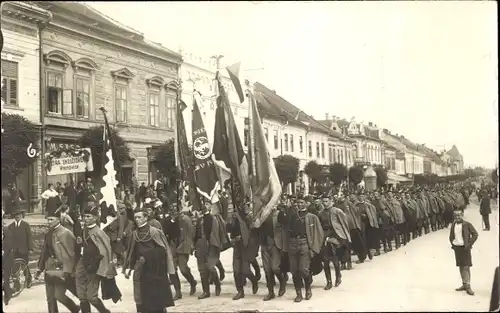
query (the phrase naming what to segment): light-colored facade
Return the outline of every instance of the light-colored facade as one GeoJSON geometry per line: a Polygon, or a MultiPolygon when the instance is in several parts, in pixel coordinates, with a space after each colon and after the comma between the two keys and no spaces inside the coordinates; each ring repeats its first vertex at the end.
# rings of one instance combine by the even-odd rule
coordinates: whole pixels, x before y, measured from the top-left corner
{"type": "MultiPolygon", "coordinates": [[[[3,48],[1,52],[1,71],[2,87],[1,91],[2,107],[2,112],[21,115],[37,126],[41,126],[40,111],[40,65],[39,36],[40,32],[52,18],[51,13],[34,5],[18,1],[4,1],[1,7],[1,29],[3,36],[3,48]]],[[[17,187],[27,200],[24,208],[31,212],[38,210],[39,206],[38,196],[41,191],[41,177],[40,173],[41,163],[37,160],[23,171],[17,178],[16,183],[17,187]]],[[[34,142],[34,147],[38,146],[40,142],[34,142]]]]}
{"type": "MultiPolygon", "coordinates": [[[[192,114],[194,91],[195,89],[199,95],[197,101],[202,100],[198,104],[207,133],[210,144],[213,144],[213,138],[215,122],[216,102],[216,86],[215,77],[217,70],[217,60],[211,56],[201,56],[179,48],[179,52],[183,58],[183,62],[181,66],[180,75],[182,83],[182,92],[181,97],[187,106],[183,113],[188,141],[191,142],[192,138],[191,130],[192,128],[192,114]]],[[[240,138],[243,142],[244,119],[248,117],[248,102],[240,103],[233,84],[229,78],[223,64],[223,59],[221,59],[219,67],[221,68],[219,72],[222,84],[228,95],[240,138]]]]}
{"type": "Polygon", "coordinates": [[[383,143],[379,136],[379,130],[371,121],[367,127],[363,122],[358,123],[354,118],[350,121],[347,131],[350,138],[356,141],[355,145],[356,149],[354,164],[355,163],[378,165],[384,165],[383,155],[384,157],[383,147],[383,143]]]}
{"type": "MultiPolygon", "coordinates": [[[[139,32],[110,19],[94,9],[82,3],[54,2],[37,2],[37,4],[53,13],[53,20],[42,32],[43,71],[42,80],[43,91],[41,104],[45,125],[46,152],[50,152],[55,147],[70,147],[76,145],[79,138],[85,130],[95,126],[103,126],[104,118],[99,108],[105,107],[108,120],[126,141],[130,149],[131,160],[122,163],[123,183],[128,184],[133,173],[140,182],[152,183],[158,174],[154,166],[155,148],[174,136],[176,91],[171,84],[178,79],[178,71],[182,59],[179,54],[149,41],[139,32]]],[[[46,182],[65,182],[69,180],[69,175],[56,175],[46,177],[46,182]]],[[[72,178],[76,181],[86,176],[82,173],[72,178]]]]}

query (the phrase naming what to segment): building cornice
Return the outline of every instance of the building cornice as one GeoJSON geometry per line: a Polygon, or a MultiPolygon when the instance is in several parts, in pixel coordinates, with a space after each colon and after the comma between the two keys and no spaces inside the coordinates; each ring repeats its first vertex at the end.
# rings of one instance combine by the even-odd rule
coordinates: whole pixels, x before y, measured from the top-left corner
{"type": "Polygon", "coordinates": [[[6,1],[2,3],[2,20],[4,16],[6,16],[18,20],[22,20],[26,22],[41,25],[45,25],[51,21],[53,17],[52,13],[44,9],[29,4],[25,2],[17,1],[6,1]]]}

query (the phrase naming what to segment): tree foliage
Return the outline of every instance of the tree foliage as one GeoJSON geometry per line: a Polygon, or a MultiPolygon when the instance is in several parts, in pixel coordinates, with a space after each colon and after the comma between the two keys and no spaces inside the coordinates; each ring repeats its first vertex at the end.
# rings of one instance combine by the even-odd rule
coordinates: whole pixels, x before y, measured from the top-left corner
{"type": "Polygon", "coordinates": [[[160,146],[156,152],[155,159],[155,166],[159,171],[166,179],[168,186],[174,186],[178,175],[176,166],[175,161],[176,163],[175,156],[175,142],[172,138],[160,146]]]}
{"type": "Polygon", "coordinates": [[[39,141],[39,133],[36,125],[32,123],[22,116],[15,114],[2,113],[2,129],[4,130],[1,136],[2,183],[2,187],[7,186],[8,183],[15,182],[16,178],[22,171],[36,160],[36,157],[30,158],[27,154],[27,150],[31,142],[35,147],[39,141]]]}
{"type": "Polygon", "coordinates": [[[281,182],[284,186],[288,185],[288,184],[296,181],[298,176],[300,160],[290,155],[283,155],[274,159],[275,167],[278,175],[281,182]]]}
{"type": "Polygon", "coordinates": [[[496,169],[492,171],[491,176],[491,178],[495,184],[496,183],[498,182],[498,169],[496,169]]]}
{"type": "MultiPolygon", "coordinates": [[[[83,135],[78,139],[79,145],[83,148],[90,148],[92,153],[92,157],[94,169],[90,175],[95,179],[100,180],[103,175],[103,169],[104,165],[102,164],[103,152],[103,126],[95,126],[97,127],[92,127],[85,131],[83,135]]],[[[122,164],[130,160],[130,150],[125,140],[120,136],[118,131],[111,127],[111,137],[112,135],[116,150],[116,156],[120,164],[122,164]]],[[[117,162],[115,160],[115,170],[120,170],[117,166],[117,162]]],[[[124,181],[119,183],[125,183],[124,181]]]]}
{"type": "Polygon", "coordinates": [[[330,180],[336,185],[340,185],[342,181],[346,180],[348,172],[347,167],[344,165],[340,163],[335,163],[331,165],[330,165],[329,169],[330,175],[330,180]]]}
{"type": "Polygon", "coordinates": [[[321,180],[322,174],[322,167],[315,161],[311,161],[306,164],[304,171],[308,176],[312,182],[318,182],[321,180]]]}
{"type": "Polygon", "coordinates": [[[384,186],[387,182],[388,180],[387,170],[382,166],[376,166],[374,169],[376,173],[377,177],[377,186],[380,187],[384,186]]]}
{"type": "Polygon", "coordinates": [[[440,177],[436,174],[417,174],[415,175],[414,176],[414,183],[417,185],[433,185],[439,182],[445,182],[445,180],[440,179],[440,177]]]}
{"type": "Polygon", "coordinates": [[[361,165],[355,165],[350,168],[348,174],[349,174],[349,178],[351,183],[357,185],[363,180],[364,176],[364,171],[361,165]]]}

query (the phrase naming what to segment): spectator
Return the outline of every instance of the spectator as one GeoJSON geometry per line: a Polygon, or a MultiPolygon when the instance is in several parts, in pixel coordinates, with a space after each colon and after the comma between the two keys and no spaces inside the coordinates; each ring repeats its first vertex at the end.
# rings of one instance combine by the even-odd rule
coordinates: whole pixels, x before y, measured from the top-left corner
{"type": "Polygon", "coordinates": [[[57,192],[52,183],[48,183],[48,189],[44,191],[41,195],[41,199],[45,200],[45,212],[55,212],[60,205],[59,193],[57,192]]]}
{"type": "MultiPolygon", "coordinates": [[[[20,258],[24,260],[28,264],[29,260],[29,256],[33,251],[33,241],[31,229],[29,224],[25,221],[23,219],[25,215],[25,211],[19,208],[12,213],[14,217],[14,221],[8,227],[9,232],[15,239],[12,244],[13,254],[14,252],[14,258],[20,258]]],[[[28,266],[25,271],[26,283],[26,287],[30,289],[32,281],[31,273],[28,266]]]]}

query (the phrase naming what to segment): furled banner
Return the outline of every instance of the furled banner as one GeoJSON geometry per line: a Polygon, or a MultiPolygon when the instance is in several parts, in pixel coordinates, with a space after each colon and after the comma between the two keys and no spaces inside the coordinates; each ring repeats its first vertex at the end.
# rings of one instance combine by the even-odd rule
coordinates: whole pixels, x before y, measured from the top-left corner
{"type": "Polygon", "coordinates": [[[193,103],[192,130],[193,153],[194,157],[194,164],[193,173],[196,186],[199,193],[200,194],[212,203],[214,203],[218,201],[217,191],[220,189],[219,182],[214,163],[211,157],[212,155],[212,150],[208,140],[207,134],[196,99],[194,96],[193,103]]]}

